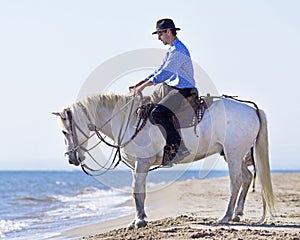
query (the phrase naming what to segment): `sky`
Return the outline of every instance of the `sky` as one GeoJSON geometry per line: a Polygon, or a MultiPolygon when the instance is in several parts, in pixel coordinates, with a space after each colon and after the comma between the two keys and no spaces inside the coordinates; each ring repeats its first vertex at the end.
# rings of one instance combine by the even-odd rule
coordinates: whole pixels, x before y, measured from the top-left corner
{"type": "Polygon", "coordinates": [[[60,110],[75,101],[82,85],[93,71],[105,61],[125,52],[147,48],[156,48],[167,49],[151,33],[155,28],[155,24],[158,19],[168,17],[174,19],[175,24],[182,29],[177,35],[188,48],[194,61],[203,68],[221,94],[237,95],[242,99],[252,100],[266,112],[268,119],[271,169],[300,169],[300,161],[298,152],[300,148],[300,110],[298,104],[300,73],[299,69],[300,55],[300,2],[296,0],[257,0],[247,1],[227,0],[150,1],[52,0],[0,0],[0,106],[1,110],[0,139],[0,170],[69,170],[74,168],[69,165],[64,157],[64,143],[55,118],[51,112],[60,110]]]}

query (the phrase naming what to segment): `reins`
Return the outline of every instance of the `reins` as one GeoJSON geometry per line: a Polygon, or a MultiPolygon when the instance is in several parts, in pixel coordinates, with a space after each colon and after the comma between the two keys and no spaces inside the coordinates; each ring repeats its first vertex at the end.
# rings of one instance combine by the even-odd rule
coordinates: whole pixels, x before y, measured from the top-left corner
{"type": "MultiPolygon", "coordinates": [[[[142,114],[138,116],[138,121],[136,125],[134,134],[129,138],[126,142],[122,143],[130,123],[131,117],[133,110],[135,98],[140,95],[140,102],[143,98],[141,92],[139,95],[135,95],[115,113],[100,127],[93,124],[86,107],[81,103],[76,103],[82,110],[86,116],[89,122],[88,127],[92,134],[88,136],[78,125],[74,120],[71,112],[70,108],[66,109],[67,116],[70,122],[70,127],[72,131],[72,136],[74,147],[69,151],[64,154],[69,154],[76,151],[80,149],[89,155],[90,157],[100,169],[94,169],[86,165],[84,161],[81,161],[81,167],[84,172],[88,175],[93,176],[99,176],[105,174],[107,171],[115,169],[121,161],[129,168],[133,169],[133,167],[125,161],[122,160],[121,149],[127,146],[138,134],[144,127],[147,123],[148,117],[142,114]],[[119,132],[117,140],[117,144],[113,144],[107,141],[101,133],[101,129],[113,120],[113,118],[119,114],[123,109],[129,105],[130,103],[130,110],[128,116],[126,120],[126,125],[122,124],[119,132]],[[97,147],[102,142],[115,150],[113,155],[113,149],[109,158],[109,159],[113,158],[111,162],[109,160],[103,165],[98,162],[92,155],[90,151],[97,147]],[[93,146],[88,149],[82,146],[95,135],[98,137],[99,141],[93,146]],[[78,137],[76,133],[76,128],[86,139],[82,142],[78,144],[78,137]],[[103,173],[99,171],[104,170],[103,173]]],[[[212,98],[229,98],[239,102],[253,104],[257,112],[260,121],[259,109],[257,104],[251,101],[237,99],[237,96],[231,96],[222,94],[224,95],[218,96],[206,96],[212,98]]],[[[162,165],[158,165],[148,170],[151,171],[162,167],[162,165]]]]}
{"type": "MultiPolygon", "coordinates": [[[[88,175],[93,176],[98,176],[103,174],[110,170],[114,169],[118,166],[121,161],[126,165],[131,168],[133,168],[128,164],[122,160],[121,149],[128,145],[138,134],[144,127],[147,122],[146,118],[139,117],[138,122],[135,128],[135,132],[126,142],[122,143],[130,123],[131,117],[133,110],[135,98],[140,95],[140,101],[143,99],[141,92],[139,95],[133,95],[133,98],[125,104],[103,124],[100,128],[91,123],[91,119],[85,106],[81,102],[76,104],[82,109],[90,123],[88,125],[89,130],[94,133],[89,136],[87,136],[74,120],[71,113],[71,109],[67,109],[67,115],[69,119],[72,132],[72,137],[74,145],[73,149],[65,153],[66,154],[77,151],[79,148],[89,155],[92,160],[99,166],[99,169],[94,169],[88,166],[82,160],[81,165],[82,170],[88,175]],[[123,131],[123,127],[120,128],[119,135],[117,140],[117,144],[113,144],[107,141],[100,131],[106,125],[128,105],[131,104],[127,120],[123,131]],[[103,165],[102,165],[94,158],[90,152],[93,149],[97,146],[103,142],[108,146],[116,150],[113,159],[109,165],[107,164],[109,160],[103,165]],[[88,149],[82,146],[84,144],[95,135],[98,137],[100,141],[90,148],[88,149]],[[84,135],[86,139],[82,143],[78,143],[78,138],[76,132],[76,128],[84,135]],[[99,172],[104,169],[104,172],[99,173],[99,172]],[[93,174],[89,173],[93,171],[93,174]],[[124,132],[122,136],[122,131],[124,132]],[[118,159],[118,161],[115,160],[118,159]]],[[[109,159],[113,156],[113,151],[112,153],[109,159]]]]}

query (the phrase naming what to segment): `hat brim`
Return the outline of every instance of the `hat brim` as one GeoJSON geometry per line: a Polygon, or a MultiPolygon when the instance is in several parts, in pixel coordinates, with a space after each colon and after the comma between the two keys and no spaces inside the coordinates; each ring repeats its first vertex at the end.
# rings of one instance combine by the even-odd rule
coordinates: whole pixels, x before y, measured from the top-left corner
{"type": "MultiPolygon", "coordinates": [[[[171,28],[165,28],[167,29],[162,29],[156,30],[156,31],[152,33],[152,35],[156,34],[161,31],[164,31],[171,28]]],[[[177,31],[182,30],[179,28],[172,28],[170,29],[175,29],[177,31]]]]}

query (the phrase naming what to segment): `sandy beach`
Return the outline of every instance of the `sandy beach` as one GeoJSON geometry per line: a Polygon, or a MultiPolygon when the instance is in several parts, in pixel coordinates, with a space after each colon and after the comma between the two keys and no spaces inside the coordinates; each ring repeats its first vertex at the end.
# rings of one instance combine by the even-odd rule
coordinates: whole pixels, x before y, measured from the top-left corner
{"type": "MultiPolygon", "coordinates": [[[[249,191],[245,206],[244,216],[239,223],[222,224],[218,224],[218,219],[222,217],[226,208],[229,195],[229,178],[223,178],[196,180],[192,180],[181,182],[176,182],[168,186],[162,187],[151,188],[147,196],[146,203],[149,224],[144,228],[127,231],[126,226],[134,217],[134,215],[113,220],[90,225],[63,232],[62,237],[91,240],[102,239],[118,240],[125,239],[220,239],[285,239],[300,240],[300,173],[274,173],[272,176],[273,186],[277,201],[280,209],[276,217],[271,217],[268,213],[266,221],[262,224],[257,224],[262,214],[262,204],[260,190],[260,185],[257,179],[256,192],[249,191]]],[[[126,205],[133,206],[133,201],[128,201],[126,205]]]]}

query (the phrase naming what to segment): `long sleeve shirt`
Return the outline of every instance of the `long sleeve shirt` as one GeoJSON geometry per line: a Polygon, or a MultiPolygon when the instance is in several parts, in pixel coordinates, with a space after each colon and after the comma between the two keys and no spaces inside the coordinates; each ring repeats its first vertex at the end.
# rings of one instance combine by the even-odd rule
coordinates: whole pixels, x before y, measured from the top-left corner
{"type": "Polygon", "coordinates": [[[170,86],[182,89],[183,88],[194,88],[195,86],[194,74],[192,62],[188,49],[185,46],[177,37],[170,47],[165,57],[161,66],[153,73],[146,78],[145,81],[152,81],[154,85],[163,82],[170,86]]]}

